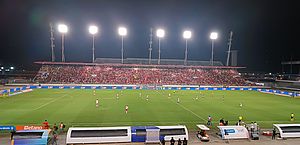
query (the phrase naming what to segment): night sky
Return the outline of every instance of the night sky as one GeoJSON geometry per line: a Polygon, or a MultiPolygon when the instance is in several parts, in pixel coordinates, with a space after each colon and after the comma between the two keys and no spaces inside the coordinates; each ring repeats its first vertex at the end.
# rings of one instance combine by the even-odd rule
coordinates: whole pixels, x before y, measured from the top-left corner
{"type": "MultiPolygon", "coordinates": [[[[273,72],[281,72],[280,62],[290,60],[300,60],[299,33],[300,9],[296,1],[254,0],[152,0],[84,0],[80,1],[68,0],[47,1],[37,0],[0,0],[0,7],[0,48],[0,64],[27,68],[33,65],[33,61],[50,61],[51,57],[49,22],[53,22],[57,31],[57,24],[64,23],[69,26],[69,31],[65,38],[65,54],[67,62],[90,62],[92,55],[92,38],[88,31],[88,26],[93,23],[99,26],[100,31],[96,38],[96,57],[120,58],[121,40],[117,33],[118,26],[122,25],[128,27],[128,34],[125,39],[125,58],[132,57],[146,58],[148,55],[149,27],[156,28],[160,27],[166,29],[166,35],[162,42],[162,58],[171,58],[184,59],[185,42],[182,37],[183,29],[190,29],[194,33],[189,43],[189,60],[209,60],[211,55],[211,43],[209,36],[211,31],[219,32],[219,38],[215,43],[215,59],[226,63],[227,42],[231,29],[234,33],[233,40],[233,49],[238,50],[238,65],[247,67],[246,71],[273,72]]],[[[60,34],[55,31],[55,44],[56,60],[61,60],[60,50],[61,42],[60,34]]],[[[158,48],[157,38],[154,36],[153,57],[157,58],[158,48]]]]}

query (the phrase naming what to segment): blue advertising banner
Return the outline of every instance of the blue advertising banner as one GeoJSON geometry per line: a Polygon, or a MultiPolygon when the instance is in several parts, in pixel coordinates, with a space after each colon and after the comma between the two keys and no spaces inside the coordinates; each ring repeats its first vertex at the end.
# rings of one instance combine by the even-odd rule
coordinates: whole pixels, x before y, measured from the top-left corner
{"type": "Polygon", "coordinates": [[[0,130],[15,130],[15,126],[0,126],[0,130]]]}
{"type": "Polygon", "coordinates": [[[24,86],[20,88],[16,87],[17,88],[12,88],[0,91],[0,94],[10,93],[14,93],[22,90],[33,89],[43,88],[41,89],[118,89],[116,90],[127,89],[131,90],[134,89],[143,89],[150,90],[154,89],[173,90],[213,90],[211,91],[218,90],[227,90],[231,91],[236,90],[244,90],[249,91],[247,90],[257,91],[261,92],[274,94],[279,95],[284,95],[293,97],[297,97],[300,96],[300,93],[277,90],[261,88],[241,87],[214,87],[210,86],[204,87],[192,87],[178,86],[180,87],[170,86],[165,87],[157,86],[159,87],[153,86],[128,86],[130,85],[122,86],[117,85],[115,86],[85,86],[77,85],[67,86],[63,85],[57,86],[56,85],[50,86],[43,86],[32,85],[28,86],[24,86]]]}

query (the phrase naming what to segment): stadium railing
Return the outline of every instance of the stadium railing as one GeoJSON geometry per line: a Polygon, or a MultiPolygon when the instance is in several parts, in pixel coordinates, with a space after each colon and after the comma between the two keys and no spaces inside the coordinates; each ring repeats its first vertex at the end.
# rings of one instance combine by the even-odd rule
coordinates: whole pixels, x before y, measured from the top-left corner
{"type": "MultiPolygon", "coordinates": [[[[235,90],[248,91],[257,91],[266,93],[270,93],[278,95],[284,95],[294,97],[299,97],[300,93],[296,92],[283,91],[270,89],[257,86],[226,86],[228,87],[220,86],[199,86],[195,85],[191,86],[187,86],[183,85],[184,86],[177,85],[171,86],[173,85],[154,85],[150,86],[144,85],[114,85],[98,84],[100,85],[92,84],[25,84],[27,85],[22,84],[25,86],[10,88],[11,89],[0,90],[0,95],[6,94],[10,94],[20,92],[25,92],[30,89],[110,89],[115,89],[119,90],[123,89],[134,90],[145,90],[149,89],[166,90],[216,90],[231,91],[235,90]]],[[[21,84],[17,84],[15,85],[19,85],[21,84]]]]}

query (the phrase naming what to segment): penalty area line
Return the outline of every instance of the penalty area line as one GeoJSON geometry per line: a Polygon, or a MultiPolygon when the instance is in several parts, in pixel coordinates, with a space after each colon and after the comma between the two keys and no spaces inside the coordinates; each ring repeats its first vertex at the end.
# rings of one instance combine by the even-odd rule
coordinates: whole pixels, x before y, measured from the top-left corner
{"type": "Polygon", "coordinates": [[[62,96],[54,99],[38,107],[32,110],[35,110],[33,111],[38,110],[56,101],[59,99],[60,99],[68,95],[69,94],[66,94],[62,96]]]}

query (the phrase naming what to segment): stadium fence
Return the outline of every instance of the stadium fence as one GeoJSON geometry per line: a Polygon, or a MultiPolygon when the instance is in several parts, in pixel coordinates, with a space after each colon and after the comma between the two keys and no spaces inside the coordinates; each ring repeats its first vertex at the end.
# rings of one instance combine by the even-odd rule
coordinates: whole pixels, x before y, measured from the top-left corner
{"type": "MultiPolygon", "coordinates": [[[[277,95],[283,95],[293,97],[299,97],[300,93],[296,92],[283,91],[279,90],[269,89],[256,86],[250,87],[252,86],[226,86],[228,87],[220,86],[199,86],[195,85],[191,86],[186,85],[113,85],[115,84],[110,85],[104,84],[100,85],[92,84],[42,84],[44,85],[38,84],[28,84],[24,85],[24,83],[22,87],[13,87],[9,89],[0,90],[0,95],[12,95],[16,93],[25,92],[28,90],[33,89],[95,89],[100,90],[98,89],[109,90],[154,90],[207,90],[214,91],[212,90],[231,91],[235,90],[244,91],[257,91],[265,93],[269,93],[277,95]]],[[[19,86],[22,84],[13,84],[19,86]]]]}

